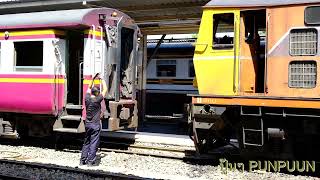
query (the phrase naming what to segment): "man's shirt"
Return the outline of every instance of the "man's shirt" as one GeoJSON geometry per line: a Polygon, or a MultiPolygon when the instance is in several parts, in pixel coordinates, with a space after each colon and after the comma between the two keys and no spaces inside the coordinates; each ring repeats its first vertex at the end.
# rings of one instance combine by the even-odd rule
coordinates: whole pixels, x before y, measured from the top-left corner
{"type": "Polygon", "coordinates": [[[86,113],[86,121],[89,122],[99,122],[100,120],[101,107],[101,103],[103,99],[103,97],[100,93],[98,96],[92,97],[91,97],[90,93],[86,93],[85,99],[86,113]]]}

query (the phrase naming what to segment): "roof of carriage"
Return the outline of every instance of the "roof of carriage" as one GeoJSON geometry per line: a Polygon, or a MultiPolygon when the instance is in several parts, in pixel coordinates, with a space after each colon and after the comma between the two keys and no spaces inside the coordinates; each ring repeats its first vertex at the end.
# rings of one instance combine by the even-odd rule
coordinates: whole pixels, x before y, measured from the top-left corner
{"type": "Polygon", "coordinates": [[[14,14],[0,15],[0,29],[38,28],[57,27],[62,27],[66,28],[75,27],[96,25],[97,26],[99,25],[98,14],[111,14],[116,11],[120,15],[128,19],[130,17],[126,15],[117,10],[108,8],[92,8],[90,9],[80,9],[70,10],[52,11],[25,13],[14,14]]]}
{"type": "Polygon", "coordinates": [[[202,7],[211,0],[0,0],[0,14],[24,13],[29,12],[52,11],[58,10],[77,9],[104,7],[113,8],[117,9],[129,15],[139,26],[143,34],[161,34],[196,33],[199,28],[200,20],[202,13],[202,7]]]}
{"type": "Polygon", "coordinates": [[[303,4],[307,4],[320,3],[320,1],[318,0],[212,0],[206,4],[205,7],[260,7],[277,6],[288,5],[303,4]]]}

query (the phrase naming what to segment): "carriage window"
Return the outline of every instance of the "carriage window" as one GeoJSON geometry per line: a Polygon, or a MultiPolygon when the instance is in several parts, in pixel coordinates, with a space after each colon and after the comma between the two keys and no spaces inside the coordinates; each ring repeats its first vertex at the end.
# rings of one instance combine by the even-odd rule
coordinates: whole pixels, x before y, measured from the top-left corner
{"type": "Polygon", "coordinates": [[[317,30],[312,28],[308,29],[295,29],[291,30],[290,35],[290,55],[295,56],[301,56],[316,55],[317,53],[317,30]]]}
{"type": "Polygon", "coordinates": [[[195,72],[194,67],[193,60],[189,60],[189,77],[195,77],[195,72]]]}
{"type": "Polygon", "coordinates": [[[234,40],[234,14],[232,13],[227,13],[225,14],[217,14],[213,15],[213,19],[214,23],[213,24],[213,32],[214,36],[213,41],[213,49],[231,49],[233,48],[234,40]]]}
{"type": "Polygon", "coordinates": [[[289,87],[294,88],[312,88],[316,87],[317,73],[317,69],[316,62],[314,61],[292,61],[289,65],[289,87]]]}
{"type": "Polygon", "coordinates": [[[41,41],[30,41],[26,42],[14,42],[15,56],[15,71],[26,71],[37,72],[41,72],[43,67],[43,42],[41,41]]]}
{"type": "Polygon", "coordinates": [[[156,66],[157,76],[160,77],[175,77],[176,75],[176,60],[157,60],[156,66]]]}

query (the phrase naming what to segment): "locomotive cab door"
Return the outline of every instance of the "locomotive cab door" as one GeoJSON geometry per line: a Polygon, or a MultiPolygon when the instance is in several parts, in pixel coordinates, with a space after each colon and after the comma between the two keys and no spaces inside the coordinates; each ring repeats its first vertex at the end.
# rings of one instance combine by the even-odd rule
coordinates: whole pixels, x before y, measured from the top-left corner
{"type": "Polygon", "coordinates": [[[216,88],[222,88],[220,89],[216,89],[218,93],[225,95],[229,95],[236,94],[238,86],[238,77],[239,67],[238,65],[239,61],[238,52],[239,48],[238,43],[238,38],[237,31],[239,31],[239,14],[236,12],[229,11],[231,12],[227,12],[217,13],[213,14],[213,39],[212,50],[213,60],[215,64],[214,67],[219,69],[215,69],[220,72],[214,75],[220,74],[221,77],[215,77],[214,78],[216,82],[214,83],[216,88]]]}
{"type": "Polygon", "coordinates": [[[216,10],[208,9],[204,11],[200,27],[198,39],[196,45],[194,57],[194,64],[196,72],[199,93],[202,94],[229,95],[236,95],[238,91],[239,79],[239,55],[239,17],[240,15],[238,10],[216,10]]]}

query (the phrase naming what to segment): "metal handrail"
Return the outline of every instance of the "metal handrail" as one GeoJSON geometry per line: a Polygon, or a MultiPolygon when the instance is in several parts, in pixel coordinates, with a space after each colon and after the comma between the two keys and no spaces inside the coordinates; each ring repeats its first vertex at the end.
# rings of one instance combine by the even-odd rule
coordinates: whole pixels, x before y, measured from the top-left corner
{"type": "MultiPolygon", "coordinates": [[[[100,56],[101,60],[100,58],[101,62],[101,66],[102,66],[100,70],[101,72],[100,76],[102,76],[104,80],[104,63],[105,65],[104,56],[104,48],[103,39],[104,41],[103,36],[103,29],[100,25],[99,27],[100,27],[101,38],[100,36],[101,44],[101,52],[100,56]]],[[[100,93],[102,92],[101,83],[100,84],[100,93]]]]}
{"type": "Polygon", "coordinates": [[[79,106],[81,103],[82,90],[81,86],[82,82],[81,84],[82,80],[82,74],[83,76],[82,71],[83,67],[83,63],[82,61],[79,65],[79,100],[78,98],[79,102],[79,106]]]}

